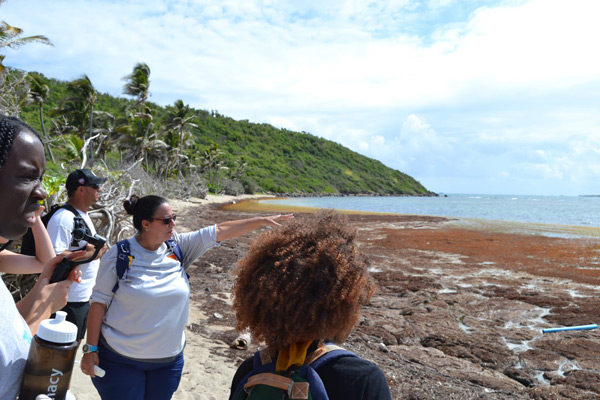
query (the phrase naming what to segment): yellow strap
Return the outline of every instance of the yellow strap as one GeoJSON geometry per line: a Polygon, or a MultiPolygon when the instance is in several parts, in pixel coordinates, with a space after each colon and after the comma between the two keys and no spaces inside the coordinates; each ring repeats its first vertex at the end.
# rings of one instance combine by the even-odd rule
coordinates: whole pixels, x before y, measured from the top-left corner
{"type": "Polygon", "coordinates": [[[280,350],[277,359],[276,367],[276,371],[286,371],[290,366],[295,365],[303,365],[306,357],[306,352],[313,341],[306,341],[308,342],[292,343],[288,348],[280,350]]]}

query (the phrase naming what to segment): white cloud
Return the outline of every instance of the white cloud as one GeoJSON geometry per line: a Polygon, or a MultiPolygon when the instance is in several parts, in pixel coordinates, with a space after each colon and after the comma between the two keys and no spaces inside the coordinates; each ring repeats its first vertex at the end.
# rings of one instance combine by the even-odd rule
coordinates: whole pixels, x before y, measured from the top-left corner
{"type": "Polygon", "coordinates": [[[592,191],[600,175],[597,161],[600,120],[597,109],[600,92],[600,57],[595,50],[600,27],[595,21],[600,5],[596,0],[506,0],[462,2],[451,0],[367,2],[359,0],[325,2],[321,1],[230,0],[174,1],[53,1],[51,8],[42,0],[8,0],[1,5],[2,19],[25,30],[26,34],[46,34],[56,46],[28,45],[16,52],[8,51],[5,63],[61,79],[73,79],[86,73],[99,90],[120,96],[124,77],[137,62],[145,62],[151,67],[151,101],[168,105],[180,98],[194,107],[215,110],[225,115],[315,134],[335,141],[410,174],[434,191],[463,192],[519,193],[535,190],[573,194],[578,190],[592,191]]]}

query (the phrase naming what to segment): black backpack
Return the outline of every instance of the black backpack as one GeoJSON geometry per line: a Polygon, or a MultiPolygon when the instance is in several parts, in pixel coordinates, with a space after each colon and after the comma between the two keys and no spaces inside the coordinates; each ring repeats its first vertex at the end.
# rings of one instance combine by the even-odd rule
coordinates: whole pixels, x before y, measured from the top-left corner
{"type": "MultiPolygon", "coordinates": [[[[83,219],[79,213],[75,208],[70,205],[65,203],[61,207],[57,204],[53,205],[48,212],[41,217],[41,219],[45,227],[47,227],[48,223],[51,218],[60,208],[64,208],[72,212],[75,216],[74,226],[83,226],[88,234],[91,232],[88,226],[83,219]]],[[[21,248],[21,254],[27,255],[34,256],[36,255],[35,248],[35,243],[32,230],[33,229],[29,228],[25,234],[22,239],[21,248]]],[[[72,246],[77,246],[77,241],[71,243],[72,246]]]]}

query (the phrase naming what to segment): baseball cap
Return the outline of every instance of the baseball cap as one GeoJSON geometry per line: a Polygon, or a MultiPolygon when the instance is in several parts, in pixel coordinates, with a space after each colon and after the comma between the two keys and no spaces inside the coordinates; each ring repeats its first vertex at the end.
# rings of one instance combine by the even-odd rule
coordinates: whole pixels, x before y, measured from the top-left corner
{"type": "Polygon", "coordinates": [[[91,170],[87,169],[77,169],[69,174],[66,181],[66,189],[70,192],[76,190],[78,187],[83,186],[100,185],[106,182],[107,178],[101,178],[95,175],[91,170]]]}

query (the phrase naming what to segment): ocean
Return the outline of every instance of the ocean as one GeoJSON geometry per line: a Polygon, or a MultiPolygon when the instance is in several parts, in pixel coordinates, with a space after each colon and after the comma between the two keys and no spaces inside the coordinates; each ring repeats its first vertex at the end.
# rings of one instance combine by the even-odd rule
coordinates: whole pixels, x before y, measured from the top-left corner
{"type": "Polygon", "coordinates": [[[297,197],[280,200],[263,200],[264,203],[284,204],[297,206],[377,212],[471,218],[493,220],[590,227],[600,227],[600,197],[584,196],[545,196],[458,194],[447,194],[446,197],[358,197],[353,196],[337,197],[297,197]]]}

